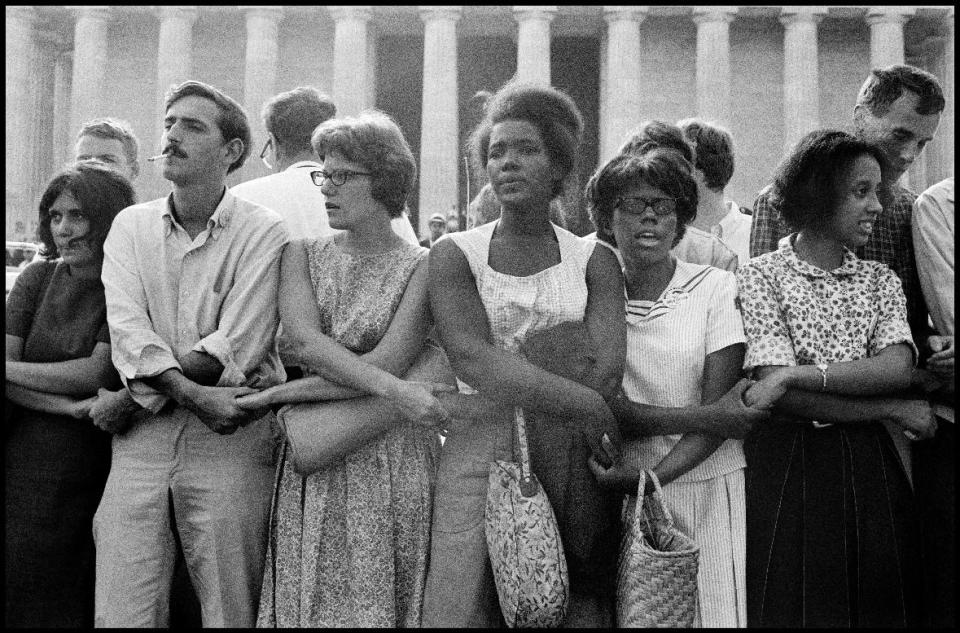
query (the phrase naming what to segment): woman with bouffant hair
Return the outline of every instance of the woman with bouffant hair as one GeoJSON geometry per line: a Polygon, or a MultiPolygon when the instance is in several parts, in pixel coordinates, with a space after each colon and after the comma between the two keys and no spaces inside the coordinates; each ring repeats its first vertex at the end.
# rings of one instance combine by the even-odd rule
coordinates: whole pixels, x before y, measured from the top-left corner
{"type": "Polygon", "coordinates": [[[59,172],[49,183],[40,201],[38,235],[43,245],[40,259],[21,272],[6,302],[5,394],[8,408],[5,435],[6,543],[6,597],[5,624],[10,627],[93,627],[94,547],[91,524],[110,469],[111,437],[94,426],[88,415],[99,388],[119,387],[119,378],[112,365],[103,286],[100,278],[104,240],[118,211],[135,203],[135,193],[127,180],[98,163],[84,161],[59,172]]]}

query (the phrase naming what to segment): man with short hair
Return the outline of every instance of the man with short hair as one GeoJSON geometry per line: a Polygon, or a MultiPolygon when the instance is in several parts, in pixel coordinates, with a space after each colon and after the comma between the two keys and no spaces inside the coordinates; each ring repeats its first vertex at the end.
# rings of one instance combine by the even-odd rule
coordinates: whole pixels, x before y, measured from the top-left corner
{"type": "Polygon", "coordinates": [[[169,619],[169,594],[177,531],[202,607],[204,627],[252,627],[255,623],[265,553],[267,524],[278,445],[272,412],[248,412],[238,406],[235,398],[284,381],[274,339],[279,317],[276,295],[280,254],[288,238],[283,222],[274,212],[231,195],[224,185],[227,174],[241,167],[249,152],[250,130],[242,107],[213,86],[189,80],[167,92],[163,136],[163,176],[174,185],[170,196],[129,207],[116,216],[104,246],[103,278],[114,362],[128,391],[141,407],[129,429],[114,437],[111,473],[94,520],[97,561],[95,621],[98,627],[166,627],[169,619]]]}
{"type": "Polygon", "coordinates": [[[687,226],[685,234],[673,251],[676,256],[685,261],[693,261],[698,255],[691,250],[695,244],[706,242],[695,238],[713,236],[737,256],[733,268],[749,260],[749,245],[751,217],[741,211],[738,203],[726,199],[725,189],[734,173],[733,137],[726,129],[695,118],[688,118],[678,121],[677,125],[693,148],[695,157],[694,174],[698,189],[698,202],[696,218],[687,226]]]}
{"type": "Polygon", "coordinates": [[[123,120],[111,117],[104,117],[91,120],[83,124],[78,134],[75,149],[75,160],[95,160],[105,164],[108,168],[119,173],[132,182],[136,179],[139,173],[138,151],[139,143],[129,123],[123,120]]]}
{"type": "MultiPolygon", "coordinates": [[[[882,69],[874,69],[862,85],[853,111],[854,135],[881,147],[889,161],[892,179],[900,179],[936,132],[945,102],[942,89],[936,77],[921,69],[906,65],[893,65],[882,69]]],[[[895,183],[892,189],[894,203],[880,215],[865,246],[854,251],[859,258],[878,261],[888,265],[900,277],[907,300],[908,319],[916,342],[924,341],[926,330],[926,314],[917,276],[911,233],[911,213],[916,194],[895,183]]],[[[774,199],[770,184],[759,193],[754,205],[749,252],[752,257],[777,249],[779,241],[789,233],[779,214],[779,203],[774,199]]]]}
{"type": "MultiPolygon", "coordinates": [[[[273,210],[285,220],[291,239],[318,238],[335,233],[329,226],[324,198],[317,180],[313,180],[312,173],[323,169],[311,147],[311,137],[315,127],[336,115],[336,106],[330,98],[313,87],[306,86],[293,89],[273,96],[265,105],[262,112],[262,119],[268,135],[260,155],[265,164],[276,173],[235,185],[231,191],[234,195],[273,210]],[[269,153],[273,154],[272,162],[268,158],[269,153]]],[[[417,243],[417,238],[406,214],[392,220],[393,231],[411,243],[417,243]]]]}
{"type": "Polygon", "coordinates": [[[442,236],[446,233],[446,221],[443,215],[439,213],[432,214],[428,221],[428,226],[430,233],[428,236],[419,242],[420,246],[428,248],[442,236]]]}

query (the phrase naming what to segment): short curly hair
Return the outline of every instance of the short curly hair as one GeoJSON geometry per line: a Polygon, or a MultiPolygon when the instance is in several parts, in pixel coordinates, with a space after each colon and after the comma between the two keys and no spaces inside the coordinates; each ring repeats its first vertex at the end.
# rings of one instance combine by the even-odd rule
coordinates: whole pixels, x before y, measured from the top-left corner
{"type": "Polygon", "coordinates": [[[92,160],[83,160],[66,167],[52,178],[41,197],[39,205],[39,223],[37,235],[42,244],[40,254],[47,259],[55,259],[60,256],[52,235],[50,209],[64,192],[70,192],[91,224],[85,239],[93,250],[102,254],[102,247],[113,220],[121,210],[136,203],[136,195],[129,181],[123,176],[109,169],[100,162],[92,160]]]}
{"type": "Polygon", "coordinates": [[[595,172],[586,185],[585,192],[590,218],[597,231],[597,237],[615,246],[616,242],[612,229],[612,221],[615,208],[621,195],[632,187],[643,184],[659,189],[677,201],[677,233],[672,246],[677,245],[685,233],[687,224],[695,219],[699,200],[697,187],[690,165],[677,150],[666,147],[657,147],[638,155],[629,154],[618,154],[595,172]]]}
{"type": "Polygon", "coordinates": [[[843,131],[832,129],[821,129],[809,133],[800,139],[775,172],[772,193],[779,202],[781,219],[794,231],[810,228],[822,229],[827,226],[834,215],[843,194],[844,178],[849,167],[859,156],[868,155],[876,159],[881,169],[881,185],[878,197],[882,207],[888,208],[892,200],[890,188],[892,181],[889,163],[884,153],[879,147],[843,131]]]}
{"type": "Polygon", "coordinates": [[[385,206],[391,218],[400,217],[416,180],[417,168],[413,154],[400,128],[390,116],[378,110],[369,110],[354,116],[348,116],[327,120],[315,129],[312,136],[312,147],[322,161],[329,152],[338,152],[347,160],[361,165],[371,173],[371,196],[385,206]]]}
{"type": "Polygon", "coordinates": [[[714,191],[721,191],[726,187],[733,175],[735,166],[733,144],[733,138],[729,131],[721,127],[696,118],[689,118],[678,121],[677,125],[695,150],[695,167],[702,171],[705,184],[710,189],[714,191]]]}
{"type": "Polygon", "coordinates": [[[627,136],[617,153],[639,155],[658,147],[669,148],[679,152],[685,160],[689,162],[692,167],[695,163],[696,152],[684,135],[683,131],[677,126],[661,120],[648,120],[643,122],[627,136]]]}
{"type": "Polygon", "coordinates": [[[584,126],[582,115],[572,98],[562,91],[555,88],[522,83],[511,82],[504,85],[487,103],[485,116],[471,134],[467,142],[470,153],[478,165],[486,166],[491,132],[494,125],[503,121],[516,120],[529,122],[537,128],[543,141],[547,154],[553,165],[559,167],[562,174],[553,184],[551,192],[554,199],[563,192],[564,181],[576,168],[584,126]]]}

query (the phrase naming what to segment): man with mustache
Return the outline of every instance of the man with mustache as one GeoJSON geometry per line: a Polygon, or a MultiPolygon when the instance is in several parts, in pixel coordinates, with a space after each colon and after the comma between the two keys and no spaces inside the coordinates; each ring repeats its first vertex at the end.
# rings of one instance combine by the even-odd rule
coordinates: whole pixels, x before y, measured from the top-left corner
{"type": "Polygon", "coordinates": [[[279,278],[279,256],[288,238],[282,219],[271,211],[233,196],[224,185],[227,174],[239,168],[249,154],[250,132],[245,112],[234,100],[212,86],[190,80],[167,92],[163,137],[163,176],[173,184],[170,196],[126,208],[116,217],[104,246],[103,277],[115,365],[133,399],[145,410],[136,413],[127,431],[114,437],[111,473],[93,524],[97,547],[96,620],[97,627],[168,627],[170,579],[174,561],[175,532],[180,536],[189,572],[199,595],[204,627],[252,627],[259,595],[277,444],[272,412],[245,412],[234,398],[284,381],[274,339],[278,321],[276,290],[279,278]]]}

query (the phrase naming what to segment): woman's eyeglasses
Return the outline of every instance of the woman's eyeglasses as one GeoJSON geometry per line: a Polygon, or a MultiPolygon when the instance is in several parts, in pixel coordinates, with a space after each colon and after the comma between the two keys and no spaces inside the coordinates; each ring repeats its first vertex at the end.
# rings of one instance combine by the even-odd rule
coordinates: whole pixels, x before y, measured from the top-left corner
{"type": "Polygon", "coordinates": [[[367,172],[363,172],[348,170],[335,170],[331,172],[327,172],[323,170],[315,170],[310,173],[313,183],[318,187],[323,186],[325,180],[330,180],[334,186],[343,186],[351,177],[358,176],[368,176],[373,175],[367,172]]]}
{"type": "Polygon", "coordinates": [[[676,212],[677,204],[677,200],[670,198],[648,198],[633,196],[635,197],[622,197],[618,198],[615,208],[619,208],[621,212],[630,215],[640,216],[650,207],[657,216],[666,216],[676,212]]]}

